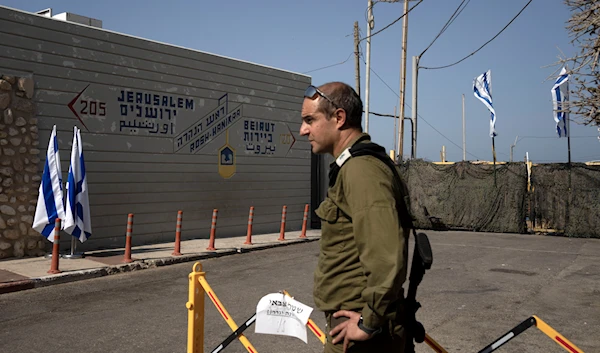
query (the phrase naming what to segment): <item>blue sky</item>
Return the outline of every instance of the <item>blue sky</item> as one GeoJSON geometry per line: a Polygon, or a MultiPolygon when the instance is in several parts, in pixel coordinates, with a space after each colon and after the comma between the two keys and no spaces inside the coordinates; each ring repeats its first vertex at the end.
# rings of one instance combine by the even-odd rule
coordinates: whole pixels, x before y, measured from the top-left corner
{"type": "MultiPolygon", "coordinates": [[[[558,67],[546,67],[556,62],[561,52],[570,57],[576,51],[565,28],[570,12],[562,0],[533,0],[518,18],[497,38],[477,53],[459,64],[445,69],[419,71],[417,157],[438,161],[444,144],[448,161],[462,160],[462,93],[465,100],[467,159],[492,160],[489,132],[489,111],[473,95],[472,83],[474,78],[488,69],[492,69],[492,93],[497,116],[495,145],[498,161],[508,161],[511,143],[519,136],[514,152],[514,160],[523,160],[526,151],[533,162],[567,162],[567,140],[556,136],[550,91],[554,80],[548,78],[558,67]]],[[[51,7],[54,13],[70,12],[102,20],[105,29],[266,65],[310,75],[315,85],[331,81],[344,81],[354,86],[355,80],[352,33],[354,21],[359,21],[362,37],[367,34],[366,19],[367,0],[246,1],[238,0],[216,1],[179,0],[152,2],[139,0],[113,1],[3,0],[2,5],[32,12],[51,7]],[[335,64],[339,64],[322,70],[313,70],[335,64]]],[[[420,66],[432,67],[450,64],[468,55],[494,36],[518,13],[528,0],[472,0],[460,15],[422,57],[420,66]]],[[[371,68],[370,91],[370,112],[391,114],[399,104],[400,64],[402,20],[371,38],[371,68]]],[[[462,0],[425,0],[409,16],[408,28],[406,102],[410,107],[412,96],[412,57],[421,53],[439,32],[462,0]]],[[[600,145],[597,128],[571,122],[572,161],[600,160],[600,145]]],[[[394,119],[370,115],[369,131],[375,141],[392,150],[394,142],[394,119]]],[[[398,18],[403,13],[403,2],[394,3],[378,2],[373,9],[375,21],[374,32],[398,18]]],[[[361,94],[364,100],[365,65],[361,62],[361,94]]],[[[410,153],[410,138],[407,131],[404,146],[405,155],[410,153]]],[[[366,52],[366,41],[362,41],[362,49],[366,52]]],[[[412,114],[408,106],[405,114],[412,114]]]]}

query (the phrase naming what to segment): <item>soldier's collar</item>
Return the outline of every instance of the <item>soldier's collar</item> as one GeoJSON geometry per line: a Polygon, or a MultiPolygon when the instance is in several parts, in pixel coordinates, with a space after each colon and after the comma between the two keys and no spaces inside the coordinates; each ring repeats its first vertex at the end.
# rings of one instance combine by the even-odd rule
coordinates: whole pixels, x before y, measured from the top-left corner
{"type": "Polygon", "coordinates": [[[335,165],[336,163],[338,167],[341,167],[352,155],[350,151],[352,147],[361,142],[361,141],[370,140],[370,136],[366,133],[361,133],[361,135],[353,141],[351,141],[347,148],[345,148],[335,160],[335,165]]]}
{"type": "MultiPolygon", "coordinates": [[[[352,157],[367,155],[372,155],[380,159],[385,163],[390,165],[393,163],[390,157],[385,152],[385,148],[373,142],[359,143],[365,140],[370,140],[369,135],[363,134],[349,147],[342,151],[342,152],[330,166],[329,175],[329,185],[330,187],[334,186],[339,172],[346,161],[347,161],[352,157]]],[[[391,168],[395,168],[393,164],[391,168]]]]}

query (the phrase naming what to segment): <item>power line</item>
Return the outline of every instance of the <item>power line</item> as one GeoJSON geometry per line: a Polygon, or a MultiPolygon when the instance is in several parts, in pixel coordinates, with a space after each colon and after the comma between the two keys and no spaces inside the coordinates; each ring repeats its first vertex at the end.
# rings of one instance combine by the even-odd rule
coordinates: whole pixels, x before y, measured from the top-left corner
{"type": "MultiPolygon", "coordinates": [[[[315,69],[304,72],[303,72],[304,74],[313,72],[336,66],[341,65],[347,62],[353,53],[353,51],[344,61],[337,63],[329,65],[315,69]]],[[[352,33],[350,34],[345,35],[345,37],[353,36],[354,34],[352,33]]],[[[359,30],[360,32],[360,27],[359,30]]]]}
{"type": "Polygon", "coordinates": [[[529,0],[527,3],[508,24],[493,37],[476,50],[470,54],[458,61],[454,63],[447,65],[435,67],[421,67],[419,68],[432,70],[435,69],[441,69],[453,66],[465,60],[476,53],[492,41],[497,37],[516,19],[528,6],[533,0],[529,0]]]}
{"type": "Polygon", "coordinates": [[[369,36],[365,37],[359,41],[362,41],[371,37],[372,37],[388,28],[400,20],[406,15],[409,13],[420,4],[424,1],[422,0],[420,0],[418,3],[413,6],[404,14],[395,20],[391,23],[379,30],[373,33],[369,36]]]}
{"type": "MultiPolygon", "coordinates": [[[[451,140],[438,130],[420,115],[417,113],[420,118],[434,130],[453,144],[462,150],[462,147],[459,146],[451,140]]],[[[384,84],[389,89],[399,98],[400,98],[398,94],[371,68],[371,70],[384,84]]],[[[478,159],[480,159],[480,158],[472,154],[467,151],[469,154],[478,159]]],[[[411,109],[412,109],[408,103],[404,103],[411,109]]],[[[363,60],[364,62],[364,57],[363,60]]]]}
{"type": "Polygon", "coordinates": [[[463,0],[459,5],[452,15],[441,30],[436,36],[433,40],[423,51],[418,57],[422,57],[423,55],[434,43],[445,31],[454,21],[466,7],[470,1],[471,0],[468,0],[466,6],[462,7],[466,0],[463,0]]]}
{"type": "MultiPolygon", "coordinates": [[[[371,111],[368,113],[377,116],[384,117],[395,118],[399,118],[399,116],[395,116],[391,114],[386,114],[378,113],[371,111]]],[[[365,112],[363,109],[363,113],[365,112]]]]}
{"type": "MultiPolygon", "coordinates": [[[[463,148],[451,140],[438,130],[420,115],[417,113],[418,117],[420,118],[434,130],[451,143],[457,147],[461,150],[463,148]]],[[[371,68],[370,70],[383,82],[385,86],[387,86],[399,99],[399,96],[382,78],[371,68]]],[[[482,159],[468,151],[465,152],[479,160],[481,160],[482,159]]],[[[411,109],[413,109],[406,102],[405,104],[411,109]]],[[[364,59],[363,57],[363,61],[364,63],[364,59]]]]}
{"type": "Polygon", "coordinates": [[[302,73],[304,73],[304,74],[313,72],[336,66],[341,65],[347,62],[354,53],[355,52],[351,52],[350,54],[344,61],[326,66],[311,70],[302,73]]]}
{"type": "MultiPolygon", "coordinates": [[[[522,136],[516,141],[518,142],[525,138],[544,139],[557,139],[557,137],[555,136],[522,136]]],[[[597,138],[597,136],[572,136],[569,138],[597,138]]]]}
{"type": "MultiPolygon", "coordinates": [[[[558,137],[555,136],[521,136],[523,137],[519,139],[519,141],[524,138],[550,138],[554,139],[558,137]]],[[[598,136],[571,136],[571,138],[595,138],[598,136]]]]}

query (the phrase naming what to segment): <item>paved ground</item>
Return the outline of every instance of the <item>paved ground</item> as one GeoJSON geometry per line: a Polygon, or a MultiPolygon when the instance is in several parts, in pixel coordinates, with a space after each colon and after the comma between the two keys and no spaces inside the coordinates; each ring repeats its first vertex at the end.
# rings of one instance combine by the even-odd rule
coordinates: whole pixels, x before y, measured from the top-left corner
{"type": "MultiPolygon", "coordinates": [[[[574,239],[544,236],[457,232],[429,232],[434,254],[433,268],[428,272],[419,290],[419,299],[423,305],[418,315],[432,337],[450,352],[476,352],[531,315],[538,316],[585,352],[600,352],[600,340],[596,334],[600,321],[600,268],[596,265],[600,259],[600,241],[592,239],[574,239]]],[[[4,352],[62,352],[66,350],[92,352],[184,352],[186,348],[187,311],[187,276],[191,271],[193,262],[185,263],[0,295],[0,340],[4,352]]],[[[301,244],[203,260],[208,282],[238,324],[251,316],[259,299],[265,294],[286,289],[299,300],[312,306],[312,275],[318,251],[318,241],[301,244]]],[[[258,352],[321,352],[320,342],[309,334],[308,345],[295,338],[254,334],[251,327],[247,335],[258,352]]],[[[562,348],[540,331],[533,327],[506,344],[497,352],[564,352],[562,348]]],[[[209,351],[228,335],[229,329],[210,301],[206,299],[205,351],[209,351]]],[[[223,352],[245,352],[240,343],[235,342],[223,352]]],[[[315,310],[313,318],[319,327],[324,328],[323,316],[315,310]]],[[[427,346],[419,344],[417,352],[432,352],[427,346]]]]}
{"type": "Polygon", "coordinates": [[[85,252],[81,258],[65,258],[61,256],[71,254],[70,250],[60,252],[58,267],[61,273],[55,274],[47,273],[51,268],[51,258],[43,257],[36,257],[14,258],[0,260],[0,294],[50,285],[92,278],[118,273],[151,268],[155,267],[228,255],[278,246],[284,246],[301,242],[319,240],[321,231],[315,230],[307,230],[305,238],[300,231],[286,231],[283,240],[279,240],[281,234],[260,234],[251,236],[251,244],[245,244],[247,236],[242,236],[216,239],[214,244],[215,250],[207,250],[209,243],[209,239],[196,239],[180,241],[180,255],[172,255],[175,248],[175,243],[166,243],[131,247],[131,263],[123,263],[125,248],[120,248],[85,252]]]}

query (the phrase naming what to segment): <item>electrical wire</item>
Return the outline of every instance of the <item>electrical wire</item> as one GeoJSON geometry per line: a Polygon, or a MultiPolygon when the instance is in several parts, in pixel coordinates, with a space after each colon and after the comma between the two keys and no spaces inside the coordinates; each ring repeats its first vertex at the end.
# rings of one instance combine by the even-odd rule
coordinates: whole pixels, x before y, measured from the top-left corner
{"type": "Polygon", "coordinates": [[[466,6],[462,7],[466,0],[463,0],[448,20],[444,26],[429,45],[421,52],[418,57],[421,58],[423,55],[434,43],[445,31],[454,21],[466,7],[470,1],[471,0],[468,0],[466,6]]]}
{"type": "Polygon", "coordinates": [[[350,54],[344,61],[326,66],[311,70],[302,73],[305,74],[321,70],[332,67],[336,66],[341,65],[347,62],[354,53],[355,52],[351,52],[350,54]]]}
{"type": "MultiPolygon", "coordinates": [[[[517,139],[517,143],[522,140],[526,138],[543,139],[556,139],[559,137],[553,136],[521,136],[521,137],[517,139]]],[[[571,139],[576,138],[597,138],[597,136],[572,136],[570,137],[571,139]]]]}
{"type": "Polygon", "coordinates": [[[419,67],[423,69],[428,69],[430,70],[447,68],[456,65],[461,62],[472,56],[496,38],[521,14],[529,5],[533,0],[529,0],[527,3],[508,24],[493,37],[476,50],[470,54],[458,61],[454,63],[442,66],[434,67],[419,67]]]}
{"type": "Polygon", "coordinates": [[[369,10],[369,9],[373,9],[376,3],[377,5],[378,1],[374,1],[372,5],[371,6],[367,6],[367,7],[364,14],[365,20],[368,24],[369,22],[368,14],[369,10]]]}
{"type": "MultiPolygon", "coordinates": [[[[417,113],[418,117],[422,120],[434,130],[443,137],[462,151],[462,147],[457,144],[442,133],[438,130],[419,114],[417,113]]],[[[383,84],[389,88],[398,98],[400,98],[398,94],[398,93],[389,86],[371,67],[370,70],[375,76],[379,78],[383,84]]],[[[473,154],[468,151],[465,152],[479,160],[481,160],[482,159],[473,154]]],[[[404,103],[411,109],[412,109],[408,103],[404,103]]],[[[363,61],[364,63],[364,59],[363,57],[363,61]]],[[[361,57],[362,59],[362,54],[361,57]]]]}
{"type": "Polygon", "coordinates": [[[367,36],[361,39],[360,41],[362,41],[372,37],[388,28],[400,20],[406,15],[409,13],[420,4],[424,1],[422,0],[420,0],[418,3],[411,7],[408,11],[398,18],[392,22],[381,29],[373,33],[369,36],[367,36]]]}

